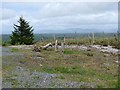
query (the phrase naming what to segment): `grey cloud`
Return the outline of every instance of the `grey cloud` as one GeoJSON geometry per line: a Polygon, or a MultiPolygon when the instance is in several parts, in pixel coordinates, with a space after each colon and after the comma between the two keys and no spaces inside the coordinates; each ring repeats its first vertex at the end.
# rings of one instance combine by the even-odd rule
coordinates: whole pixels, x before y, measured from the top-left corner
{"type": "Polygon", "coordinates": [[[117,24],[118,16],[117,18],[117,13],[111,12],[105,12],[107,13],[97,14],[83,15],[77,15],[69,16],[57,17],[49,18],[38,20],[35,22],[35,24],[40,25],[47,25],[45,26],[49,25],[53,26],[58,25],[82,25],[97,24],[117,24]]]}
{"type": "Polygon", "coordinates": [[[59,17],[71,15],[81,14],[85,15],[83,14],[95,14],[104,13],[109,11],[110,12],[112,11],[117,12],[117,3],[113,3],[112,1],[112,3],[108,2],[107,3],[103,2],[105,3],[101,3],[91,2],[93,3],[89,2],[91,3],[50,3],[44,4],[44,5],[40,10],[35,13],[35,17],[40,19],[41,18],[46,18],[55,17],[59,17]]]}
{"type": "MultiPolygon", "coordinates": [[[[37,3],[37,5],[35,8],[35,4],[33,5],[34,9],[30,9],[30,11],[28,8],[32,7],[32,4],[23,4],[19,4],[19,9],[18,10],[16,14],[16,11],[17,9],[14,7],[7,9],[7,5],[5,8],[2,19],[4,20],[4,27],[8,26],[7,25],[6,22],[11,24],[11,28],[13,24],[12,23],[16,23],[18,19],[19,16],[22,15],[26,18],[25,19],[29,21],[31,26],[32,25],[35,29],[34,28],[35,32],[36,32],[40,30],[44,32],[49,32],[49,30],[58,32],[57,30],[65,31],[63,30],[70,31],[67,29],[72,28],[77,28],[86,29],[87,26],[87,29],[101,29],[103,26],[104,30],[115,29],[116,29],[117,21],[118,20],[117,3],[113,3],[108,2],[100,3],[93,2],[91,3],[37,3]],[[24,7],[24,5],[28,5],[29,6],[25,6],[25,10],[23,9],[24,7]],[[21,9],[20,7],[21,5],[22,7],[21,9]]],[[[1,13],[0,15],[2,15],[1,13]]],[[[17,8],[17,5],[16,6],[17,8]]]]}
{"type": "Polygon", "coordinates": [[[16,17],[16,12],[14,10],[5,8],[1,8],[0,11],[0,19],[4,20],[14,18],[16,17]]]}

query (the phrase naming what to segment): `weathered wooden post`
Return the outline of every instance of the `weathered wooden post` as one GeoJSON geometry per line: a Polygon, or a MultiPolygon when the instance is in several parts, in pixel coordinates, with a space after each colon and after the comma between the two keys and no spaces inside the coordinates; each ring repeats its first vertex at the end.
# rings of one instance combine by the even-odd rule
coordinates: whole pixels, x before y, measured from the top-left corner
{"type": "Polygon", "coordinates": [[[54,42],[56,39],[56,37],[54,33],[54,42]]]}
{"type": "Polygon", "coordinates": [[[108,45],[106,46],[110,46],[110,45],[108,37],[107,39],[108,43],[107,41],[108,45]]]}
{"type": "Polygon", "coordinates": [[[64,45],[65,43],[65,36],[64,38],[64,45]]]}
{"type": "Polygon", "coordinates": [[[62,43],[61,41],[61,49],[62,53],[64,53],[65,43],[65,35],[62,43]]]}
{"type": "Polygon", "coordinates": [[[64,51],[64,44],[65,43],[61,42],[61,49],[63,53],[64,51]]]}
{"type": "Polygon", "coordinates": [[[55,44],[55,51],[57,51],[58,47],[58,41],[56,39],[55,44]]]}
{"type": "Polygon", "coordinates": [[[95,43],[94,38],[94,33],[92,33],[92,42],[93,40],[92,44],[94,44],[95,43]]]}
{"type": "Polygon", "coordinates": [[[87,52],[89,49],[89,45],[91,45],[91,36],[90,38],[89,34],[87,34],[88,38],[88,43],[87,52]]]}
{"type": "Polygon", "coordinates": [[[64,43],[63,43],[65,47],[66,43],[66,39],[64,35],[64,43]]]}
{"type": "Polygon", "coordinates": [[[88,39],[90,44],[92,44],[90,35],[88,33],[88,39]]]}

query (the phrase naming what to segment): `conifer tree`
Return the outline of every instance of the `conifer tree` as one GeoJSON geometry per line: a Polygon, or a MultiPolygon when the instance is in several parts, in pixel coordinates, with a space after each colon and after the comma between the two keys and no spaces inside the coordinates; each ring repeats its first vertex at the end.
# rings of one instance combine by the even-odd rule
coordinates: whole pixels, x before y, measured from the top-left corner
{"type": "Polygon", "coordinates": [[[29,21],[28,23],[25,19],[22,18],[24,17],[20,17],[18,23],[20,24],[18,25],[14,24],[13,28],[14,26],[14,31],[12,31],[12,35],[10,36],[11,40],[11,44],[14,45],[19,44],[23,44],[28,45],[33,44],[34,39],[33,28],[33,27],[29,25],[29,21]]]}

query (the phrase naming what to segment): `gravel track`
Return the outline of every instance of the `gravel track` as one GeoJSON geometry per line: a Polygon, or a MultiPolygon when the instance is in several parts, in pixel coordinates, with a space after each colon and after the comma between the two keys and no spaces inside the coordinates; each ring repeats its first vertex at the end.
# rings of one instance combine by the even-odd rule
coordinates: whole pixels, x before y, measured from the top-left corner
{"type": "Polygon", "coordinates": [[[30,70],[28,69],[23,68],[19,66],[17,66],[15,70],[11,71],[13,72],[5,78],[3,78],[3,80],[2,84],[3,88],[15,88],[13,87],[22,88],[67,88],[65,87],[72,88],[77,88],[85,86],[84,87],[94,88],[95,86],[94,84],[83,82],[77,82],[65,81],[56,77],[60,76],[60,74],[52,74],[40,72],[33,71],[35,72],[30,72],[30,70]]]}
{"type": "MultiPolygon", "coordinates": [[[[86,87],[91,88],[95,88],[96,86],[95,84],[86,82],[80,82],[66,81],[63,79],[57,78],[62,74],[50,74],[45,72],[41,72],[31,71],[28,69],[23,67],[17,66],[16,67],[16,68],[11,71],[7,76],[3,78],[2,83],[2,88],[78,88],[83,87],[88,88],[86,87]]],[[[2,53],[5,57],[6,56],[12,55],[17,57],[18,60],[21,57],[24,57],[20,55],[20,57],[17,56],[19,56],[19,53],[17,53],[15,54],[10,52],[9,49],[10,48],[3,48],[2,53]]]]}

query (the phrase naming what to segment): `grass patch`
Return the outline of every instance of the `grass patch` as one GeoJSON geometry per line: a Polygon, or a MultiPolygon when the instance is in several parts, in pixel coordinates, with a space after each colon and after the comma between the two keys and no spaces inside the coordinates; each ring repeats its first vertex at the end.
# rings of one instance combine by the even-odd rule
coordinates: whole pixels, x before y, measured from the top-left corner
{"type": "MultiPolygon", "coordinates": [[[[61,75],[56,78],[61,79],[67,81],[80,82],[84,82],[95,83],[96,85],[96,87],[101,88],[112,87],[110,88],[118,87],[117,78],[117,77],[113,76],[118,72],[116,72],[117,70],[116,69],[118,68],[116,64],[113,63],[113,60],[117,60],[118,59],[114,56],[104,57],[103,54],[97,51],[85,51],[73,49],[65,49],[64,54],[58,51],[59,52],[55,52],[54,49],[45,50],[41,50],[41,52],[39,53],[31,52],[31,50],[19,50],[13,49],[10,51],[15,52],[17,52],[18,51],[24,54],[25,57],[21,58],[17,56],[11,56],[11,58],[5,56],[4,58],[3,56],[3,71],[7,71],[6,75],[7,74],[9,74],[13,69],[13,67],[20,65],[20,66],[29,69],[32,73],[33,71],[51,73],[55,74],[59,74],[61,75]],[[40,58],[32,58],[30,57],[35,56],[42,57],[40,58]],[[105,66],[104,63],[109,63],[109,66],[105,66]],[[105,67],[108,67],[109,69],[108,71],[105,67]],[[42,66],[39,65],[42,64],[42,66]]],[[[34,76],[36,77],[32,77],[35,79],[42,78],[40,77],[34,76]]],[[[44,43],[43,41],[43,45],[45,45],[44,43]]],[[[83,87],[84,89],[84,86],[80,86],[83,87]]],[[[28,87],[27,84],[26,87],[28,87]]],[[[5,75],[4,76],[5,78],[5,75]]]]}
{"type": "Polygon", "coordinates": [[[83,75],[87,73],[87,71],[81,68],[75,67],[54,67],[50,68],[43,68],[44,71],[50,73],[57,73],[70,74],[79,74],[83,75]]]}
{"type": "Polygon", "coordinates": [[[62,79],[65,79],[65,77],[61,75],[56,78],[62,79]]]}
{"type": "Polygon", "coordinates": [[[9,51],[13,52],[17,52],[20,51],[16,48],[13,48],[9,51]]]}
{"type": "Polygon", "coordinates": [[[23,60],[18,61],[23,64],[27,62],[29,60],[25,59],[21,59],[23,60]]]}
{"type": "MultiPolygon", "coordinates": [[[[116,47],[114,48],[118,48],[118,43],[119,45],[118,41],[119,42],[118,38],[111,36],[113,37],[95,37],[95,41],[94,44],[101,45],[110,45],[116,47]]],[[[89,37],[83,37],[85,38],[80,38],[72,39],[68,38],[70,39],[66,39],[66,44],[69,45],[88,45],[92,44],[92,39],[87,38],[89,37]]]]}
{"type": "Polygon", "coordinates": [[[64,54],[80,54],[80,51],[76,50],[72,50],[66,49],[64,52],[64,54]]]}

